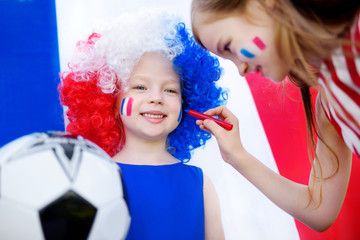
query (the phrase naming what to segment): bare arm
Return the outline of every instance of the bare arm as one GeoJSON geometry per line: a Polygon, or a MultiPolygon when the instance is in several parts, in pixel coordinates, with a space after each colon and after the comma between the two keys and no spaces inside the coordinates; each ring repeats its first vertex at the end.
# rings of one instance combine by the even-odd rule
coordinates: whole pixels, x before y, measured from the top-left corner
{"type": "Polygon", "coordinates": [[[242,145],[240,138],[237,118],[228,110],[224,107],[215,108],[206,112],[206,114],[213,115],[218,115],[224,120],[234,125],[233,131],[227,131],[218,126],[213,121],[197,121],[201,128],[212,133],[217,139],[223,159],[233,167],[253,184],[271,200],[278,206],[311,228],[317,231],[323,231],[330,227],[335,220],[340,210],[346,194],[350,174],[352,154],[328,120],[317,102],[317,117],[319,124],[319,131],[329,146],[337,154],[339,161],[338,166],[336,159],[326,146],[320,141],[318,141],[316,151],[319,158],[322,170],[323,180],[320,185],[320,170],[319,165],[315,165],[311,173],[309,181],[309,185],[298,184],[283,177],[271,170],[246,151],[242,145]],[[312,196],[310,193],[311,184],[314,177],[316,179],[312,196]],[[320,202],[320,190],[322,199],[320,202]],[[336,173],[337,165],[339,170],[336,173]]]}
{"type": "Polygon", "coordinates": [[[212,239],[216,240],[220,240],[225,239],[224,234],[221,218],[221,214],[219,200],[215,189],[210,179],[204,174],[204,185],[203,189],[204,195],[204,200],[205,222],[205,239],[208,240],[212,239]]]}

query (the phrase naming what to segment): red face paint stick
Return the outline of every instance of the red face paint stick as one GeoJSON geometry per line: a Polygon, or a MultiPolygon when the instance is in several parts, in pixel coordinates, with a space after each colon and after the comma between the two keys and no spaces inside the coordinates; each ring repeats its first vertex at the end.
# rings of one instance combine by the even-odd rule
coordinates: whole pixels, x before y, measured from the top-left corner
{"type": "Polygon", "coordinates": [[[189,115],[200,119],[203,120],[207,119],[212,120],[222,127],[227,130],[231,130],[233,126],[232,124],[228,123],[218,119],[205,114],[203,114],[199,112],[192,110],[188,110],[187,112],[189,115]]]}

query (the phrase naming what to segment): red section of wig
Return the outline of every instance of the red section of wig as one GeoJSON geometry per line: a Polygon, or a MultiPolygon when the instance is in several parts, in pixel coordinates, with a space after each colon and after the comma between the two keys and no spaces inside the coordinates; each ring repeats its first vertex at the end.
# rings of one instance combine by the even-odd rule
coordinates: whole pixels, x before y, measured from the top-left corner
{"type": "Polygon", "coordinates": [[[88,81],[74,81],[75,75],[74,73],[66,74],[61,75],[62,82],[59,86],[61,103],[68,107],[67,116],[70,123],[66,126],[66,131],[73,134],[80,135],[98,145],[111,156],[113,156],[120,151],[121,147],[125,141],[125,136],[121,120],[115,116],[115,94],[109,94],[103,93],[97,85],[97,73],[87,73],[88,81]]]}

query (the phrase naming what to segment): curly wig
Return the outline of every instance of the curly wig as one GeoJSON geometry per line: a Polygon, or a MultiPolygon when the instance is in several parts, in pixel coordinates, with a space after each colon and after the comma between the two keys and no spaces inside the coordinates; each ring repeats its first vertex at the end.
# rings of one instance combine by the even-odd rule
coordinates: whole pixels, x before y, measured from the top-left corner
{"type": "MultiPolygon", "coordinates": [[[[115,110],[116,95],[121,91],[125,91],[127,87],[127,82],[134,67],[138,62],[143,54],[147,52],[159,52],[172,62],[175,70],[179,74],[182,81],[182,98],[183,102],[182,109],[183,113],[190,109],[203,112],[210,108],[224,104],[227,98],[227,91],[216,85],[222,73],[218,59],[197,44],[183,22],[176,16],[160,10],[153,9],[124,14],[112,24],[105,26],[89,36],[88,41],[79,41],[76,46],[74,57],[69,64],[69,70],[60,74],[61,81],[59,85],[61,103],[68,108],[67,113],[69,121],[66,129],[69,133],[80,135],[92,141],[101,147],[112,157],[120,151],[126,140],[122,123],[120,119],[116,117],[115,110]]],[[[182,119],[177,128],[167,136],[167,150],[175,157],[181,161],[186,162],[190,160],[192,151],[201,146],[205,145],[206,141],[211,138],[211,134],[200,129],[195,123],[196,119],[184,113],[182,119]]]]}

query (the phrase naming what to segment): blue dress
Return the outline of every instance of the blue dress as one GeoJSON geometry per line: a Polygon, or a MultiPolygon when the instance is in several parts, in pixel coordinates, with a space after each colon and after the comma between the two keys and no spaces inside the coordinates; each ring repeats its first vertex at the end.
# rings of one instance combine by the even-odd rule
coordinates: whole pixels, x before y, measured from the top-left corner
{"type": "Polygon", "coordinates": [[[190,240],[192,239],[197,240],[204,239],[205,234],[204,211],[203,184],[203,174],[201,169],[197,167],[179,163],[168,165],[133,165],[118,163],[122,171],[125,199],[128,205],[131,217],[131,221],[127,239],[130,240],[159,240],[163,239],[170,240],[183,239],[190,240]]]}

